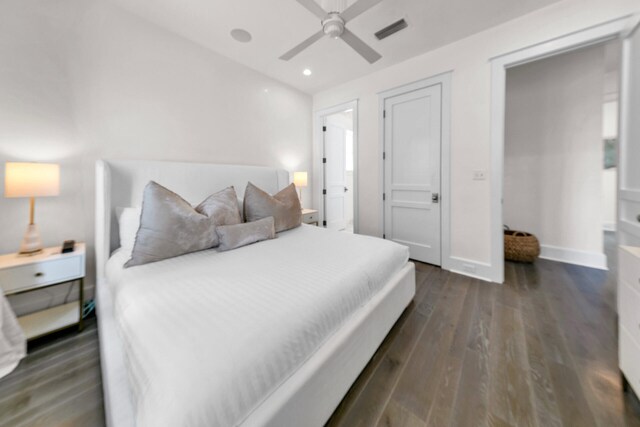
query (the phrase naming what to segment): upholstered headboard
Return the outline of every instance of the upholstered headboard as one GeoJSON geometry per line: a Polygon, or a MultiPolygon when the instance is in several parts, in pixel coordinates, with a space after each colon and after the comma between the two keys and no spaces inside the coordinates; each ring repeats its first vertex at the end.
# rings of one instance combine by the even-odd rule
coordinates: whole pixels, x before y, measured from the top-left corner
{"type": "Polygon", "coordinates": [[[96,233],[95,237],[97,280],[98,285],[103,281],[105,264],[111,254],[119,245],[119,233],[115,210],[119,207],[141,207],[143,190],[148,181],[153,180],[175,192],[193,204],[197,204],[209,195],[231,185],[235,187],[238,196],[241,200],[248,180],[271,193],[275,193],[289,184],[289,175],[287,171],[268,167],[237,165],[229,165],[159,161],[121,160],[98,160],[96,164],[96,233]]]}

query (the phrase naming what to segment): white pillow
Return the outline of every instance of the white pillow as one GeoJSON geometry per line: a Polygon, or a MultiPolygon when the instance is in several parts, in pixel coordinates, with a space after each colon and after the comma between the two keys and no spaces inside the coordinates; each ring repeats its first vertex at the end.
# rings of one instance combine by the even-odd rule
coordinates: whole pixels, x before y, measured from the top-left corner
{"type": "Polygon", "coordinates": [[[116,208],[116,214],[119,226],[120,247],[127,253],[131,255],[135,243],[136,237],[140,224],[141,208],[128,207],[124,208],[116,208]]]}

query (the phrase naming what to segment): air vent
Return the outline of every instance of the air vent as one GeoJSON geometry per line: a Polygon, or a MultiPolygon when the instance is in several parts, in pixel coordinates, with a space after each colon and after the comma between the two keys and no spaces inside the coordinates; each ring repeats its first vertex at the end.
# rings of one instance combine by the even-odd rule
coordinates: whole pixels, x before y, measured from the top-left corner
{"type": "Polygon", "coordinates": [[[375,33],[376,38],[379,40],[386,38],[395,33],[407,27],[408,26],[407,22],[403,19],[402,19],[382,29],[375,33]]]}

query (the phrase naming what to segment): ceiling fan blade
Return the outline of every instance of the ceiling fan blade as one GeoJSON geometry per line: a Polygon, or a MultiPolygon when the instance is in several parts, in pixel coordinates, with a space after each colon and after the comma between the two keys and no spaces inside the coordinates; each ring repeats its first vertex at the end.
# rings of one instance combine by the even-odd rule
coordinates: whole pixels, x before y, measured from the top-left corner
{"type": "Polygon", "coordinates": [[[375,62],[381,58],[381,55],[365,43],[349,30],[345,28],[344,31],[340,37],[351,47],[371,64],[375,62]]]}
{"type": "Polygon", "coordinates": [[[284,54],[278,59],[287,61],[292,58],[311,45],[320,39],[324,36],[324,32],[321,30],[313,35],[284,54]]]}
{"type": "Polygon", "coordinates": [[[326,18],[328,14],[315,0],[297,0],[299,4],[303,6],[312,13],[322,20],[326,18]]]}
{"type": "Polygon", "coordinates": [[[349,21],[368,10],[382,1],[383,0],[360,0],[350,6],[341,13],[340,16],[345,22],[349,21]]]}

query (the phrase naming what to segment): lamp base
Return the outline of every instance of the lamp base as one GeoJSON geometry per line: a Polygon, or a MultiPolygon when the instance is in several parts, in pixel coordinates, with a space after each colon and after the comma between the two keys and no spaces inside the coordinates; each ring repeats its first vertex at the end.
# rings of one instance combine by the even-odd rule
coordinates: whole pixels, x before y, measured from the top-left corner
{"type": "Polygon", "coordinates": [[[39,233],[36,224],[29,224],[28,226],[19,250],[19,254],[26,255],[30,255],[35,254],[40,252],[43,248],[39,233]]]}

